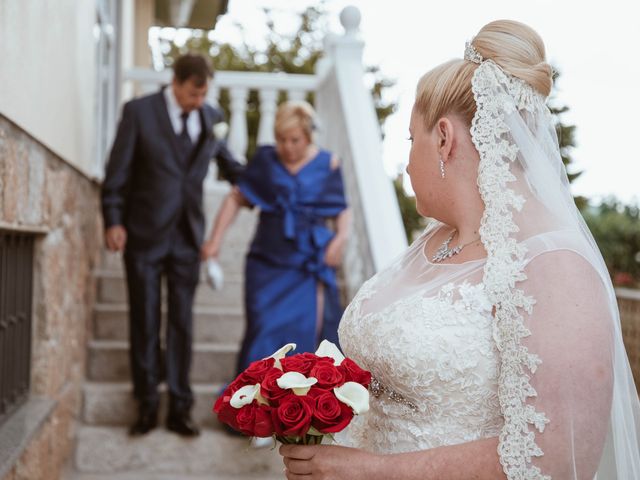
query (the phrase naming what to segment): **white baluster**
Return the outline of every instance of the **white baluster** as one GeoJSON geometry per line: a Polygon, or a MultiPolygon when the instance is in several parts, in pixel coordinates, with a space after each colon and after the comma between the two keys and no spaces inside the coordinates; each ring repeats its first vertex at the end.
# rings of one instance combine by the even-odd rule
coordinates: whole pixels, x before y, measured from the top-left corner
{"type": "Polygon", "coordinates": [[[302,90],[288,90],[288,100],[291,101],[302,101],[306,100],[306,92],[302,90]]]}
{"type": "Polygon", "coordinates": [[[267,145],[275,143],[274,132],[275,115],[278,92],[273,89],[259,90],[260,106],[260,121],[257,140],[257,145],[267,145]]]}
{"type": "Polygon", "coordinates": [[[228,142],[229,148],[239,161],[246,163],[246,153],[248,142],[248,136],[246,116],[247,101],[249,90],[244,87],[232,87],[230,90],[230,107],[231,111],[230,130],[228,142]]]}
{"type": "Polygon", "coordinates": [[[207,96],[207,102],[216,107],[219,107],[219,103],[220,89],[215,83],[215,79],[211,82],[207,96]]]}

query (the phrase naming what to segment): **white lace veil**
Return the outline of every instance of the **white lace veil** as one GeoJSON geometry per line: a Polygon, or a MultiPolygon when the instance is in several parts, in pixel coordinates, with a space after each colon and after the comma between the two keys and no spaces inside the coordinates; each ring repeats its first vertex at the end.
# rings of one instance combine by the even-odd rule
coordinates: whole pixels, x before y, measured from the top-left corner
{"type": "Polygon", "coordinates": [[[477,109],[471,128],[472,139],[479,153],[478,187],[485,206],[480,233],[487,255],[482,278],[495,311],[494,336],[500,355],[499,397],[504,423],[499,439],[499,456],[508,479],[574,479],[623,480],[640,479],[640,406],[623,343],[615,294],[603,259],[573,200],[559,150],[555,127],[544,97],[535,92],[529,84],[506,73],[494,61],[464,56],[479,64],[473,75],[472,87],[477,109]]]}

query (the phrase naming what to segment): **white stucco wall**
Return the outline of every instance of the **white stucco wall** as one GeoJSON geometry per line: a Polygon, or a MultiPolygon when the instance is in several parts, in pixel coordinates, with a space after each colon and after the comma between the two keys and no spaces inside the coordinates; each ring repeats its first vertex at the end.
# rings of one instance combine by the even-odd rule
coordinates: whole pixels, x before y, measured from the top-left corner
{"type": "Polygon", "coordinates": [[[89,175],[94,173],[95,160],[93,156],[95,96],[95,45],[93,31],[96,15],[94,0],[0,0],[0,114],[5,116],[65,160],[89,175]]]}

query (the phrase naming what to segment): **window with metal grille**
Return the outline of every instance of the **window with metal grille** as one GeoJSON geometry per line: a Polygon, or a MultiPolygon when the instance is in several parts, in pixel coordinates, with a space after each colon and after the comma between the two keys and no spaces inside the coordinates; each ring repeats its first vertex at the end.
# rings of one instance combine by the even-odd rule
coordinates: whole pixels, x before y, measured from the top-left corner
{"type": "Polygon", "coordinates": [[[31,349],[31,320],[33,252],[34,235],[20,232],[0,231],[0,424],[14,410],[27,399],[29,390],[31,349]]]}

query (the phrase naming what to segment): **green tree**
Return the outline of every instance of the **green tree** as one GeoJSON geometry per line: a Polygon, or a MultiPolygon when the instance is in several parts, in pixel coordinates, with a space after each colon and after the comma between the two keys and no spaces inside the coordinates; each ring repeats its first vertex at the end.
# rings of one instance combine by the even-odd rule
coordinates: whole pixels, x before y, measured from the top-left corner
{"type": "MultiPolygon", "coordinates": [[[[324,55],[323,40],[328,31],[328,12],[323,1],[317,5],[308,7],[298,17],[298,30],[291,34],[284,34],[276,28],[276,23],[272,10],[264,8],[267,30],[264,46],[256,47],[245,40],[239,45],[212,41],[204,30],[194,30],[184,45],[179,46],[170,38],[160,39],[165,66],[170,67],[176,57],[187,52],[199,52],[210,57],[216,71],[281,72],[296,74],[313,74],[318,60],[324,55]]],[[[385,100],[384,91],[395,83],[383,75],[378,66],[365,66],[366,80],[370,87],[380,126],[382,132],[385,119],[395,111],[396,102],[385,100]]],[[[250,91],[248,100],[247,115],[249,142],[248,157],[250,158],[255,149],[259,123],[259,100],[257,91],[250,91]]],[[[227,90],[222,90],[219,102],[228,117],[229,113],[229,96],[227,90]]],[[[244,39],[244,27],[239,24],[235,25],[244,39]]],[[[313,93],[309,93],[307,100],[313,104],[313,93]]],[[[286,99],[283,92],[278,101],[286,99]]]]}
{"type": "Polygon", "coordinates": [[[399,207],[403,221],[406,236],[409,242],[411,242],[414,236],[426,228],[427,220],[416,212],[416,208],[415,197],[407,195],[404,190],[403,181],[403,175],[399,174],[393,181],[394,188],[398,201],[399,207]]]}
{"type": "MultiPolygon", "coordinates": [[[[561,103],[558,97],[558,91],[554,87],[548,101],[549,108],[554,119],[561,157],[567,171],[569,182],[572,182],[584,172],[580,171],[573,171],[573,159],[572,154],[576,144],[575,136],[576,126],[568,123],[563,120],[563,114],[569,111],[569,107],[561,103]]],[[[588,205],[588,199],[581,196],[575,196],[574,200],[578,208],[582,211],[588,205]]],[[[556,84],[560,74],[559,70],[554,67],[554,85],[556,84]]]]}
{"type": "Polygon", "coordinates": [[[583,216],[602,254],[614,284],[621,286],[638,287],[640,283],[640,209],[638,204],[625,205],[614,197],[609,197],[596,206],[587,206],[583,211],[583,216]]]}

